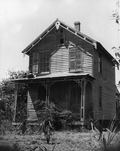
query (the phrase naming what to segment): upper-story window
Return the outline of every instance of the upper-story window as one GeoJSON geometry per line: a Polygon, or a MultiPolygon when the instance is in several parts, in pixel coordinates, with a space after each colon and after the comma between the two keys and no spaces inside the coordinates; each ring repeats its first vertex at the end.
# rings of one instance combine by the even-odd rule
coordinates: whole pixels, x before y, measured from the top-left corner
{"type": "Polygon", "coordinates": [[[50,67],[49,69],[50,65],[49,67],[50,63],[49,61],[50,57],[50,51],[45,51],[47,52],[40,52],[39,55],[39,73],[48,73],[50,71],[50,67]]]}
{"type": "Polygon", "coordinates": [[[82,69],[82,51],[81,51],[77,48],[76,47],[72,47],[71,49],[70,47],[69,56],[70,59],[69,66],[70,71],[81,71],[82,69]]]}
{"type": "Polygon", "coordinates": [[[101,73],[102,73],[102,58],[101,54],[99,54],[98,59],[98,72],[101,73]]]}
{"type": "Polygon", "coordinates": [[[36,73],[34,74],[38,73],[38,53],[33,53],[33,57],[30,58],[33,59],[32,62],[32,73],[36,73]]]}

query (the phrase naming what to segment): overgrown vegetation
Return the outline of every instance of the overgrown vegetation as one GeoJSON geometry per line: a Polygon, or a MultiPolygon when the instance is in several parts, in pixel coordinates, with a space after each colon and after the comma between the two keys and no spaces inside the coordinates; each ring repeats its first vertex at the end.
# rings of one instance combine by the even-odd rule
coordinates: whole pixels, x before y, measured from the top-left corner
{"type": "MultiPolygon", "coordinates": [[[[1,133],[4,133],[4,129],[8,129],[7,128],[11,129],[11,126],[10,126],[12,122],[13,118],[14,108],[14,96],[15,84],[11,82],[10,83],[10,79],[14,79],[25,76],[27,72],[21,71],[15,71],[17,72],[9,70],[8,73],[8,77],[7,79],[3,79],[0,83],[0,125],[1,133]]],[[[17,109],[17,118],[20,122],[20,119],[26,118],[26,97],[27,89],[27,85],[23,84],[22,83],[19,87],[18,92],[18,98],[20,99],[19,101],[19,105],[17,109]]]]}
{"type": "Polygon", "coordinates": [[[102,127],[99,129],[94,123],[94,131],[92,127],[92,129],[95,133],[95,136],[97,135],[96,140],[99,142],[100,148],[102,151],[114,151],[112,150],[116,151],[120,150],[120,146],[118,141],[116,144],[116,137],[119,133],[119,127],[118,129],[119,125],[119,121],[117,124],[116,122],[116,118],[113,118],[112,122],[111,120],[108,127],[104,129],[103,125],[102,125],[98,127],[102,127]],[[102,128],[102,132],[101,130],[102,128]]]}
{"type": "MultiPolygon", "coordinates": [[[[8,79],[5,79],[1,81],[0,86],[0,126],[1,134],[3,134],[4,135],[6,131],[12,132],[16,135],[21,134],[34,134],[34,131],[28,126],[27,125],[25,120],[26,118],[26,111],[27,95],[26,97],[28,86],[24,84],[19,85],[18,93],[19,105],[18,104],[16,119],[19,121],[23,122],[21,126],[18,126],[18,129],[14,129],[11,123],[13,118],[14,106],[14,91],[15,87],[14,83],[9,82],[9,79],[17,78],[26,76],[26,72],[21,71],[17,72],[9,71],[9,75],[8,79]]],[[[58,131],[64,129],[64,130],[68,130],[72,129],[72,125],[75,119],[75,118],[71,111],[67,110],[63,110],[56,107],[54,103],[55,102],[49,102],[37,100],[34,103],[34,105],[37,109],[37,113],[38,117],[40,125],[41,126],[42,125],[43,127],[42,132],[44,132],[46,141],[49,145],[52,139],[52,135],[51,135],[53,130],[58,131]],[[40,118],[39,117],[41,117],[42,114],[42,119],[40,118]]],[[[114,142],[118,133],[117,129],[118,125],[115,125],[115,120],[114,118],[110,125],[106,130],[107,131],[103,131],[103,127],[100,129],[94,122],[95,132],[97,135],[99,132],[100,139],[96,140],[100,146],[100,149],[105,151],[109,151],[113,150],[115,151],[120,150],[120,144],[116,147],[113,142],[114,142]]],[[[18,151],[22,151],[19,145],[17,144],[16,144],[11,147],[6,145],[0,145],[0,150],[5,149],[9,151],[14,151],[14,150],[18,151]]],[[[43,151],[47,151],[48,150],[45,146],[41,147],[39,144],[36,148],[43,151]]],[[[52,147],[51,151],[57,149],[57,145],[56,142],[52,147]]],[[[37,134],[42,135],[42,133],[39,133],[39,129],[37,134]]],[[[93,137],[92,136],[91,141],[92,142],[93,141],[93,137]]],[[[93,151],[97,149],[93,147],[93,151]]],[[[88,139],[88,144],[91,145],[89,144],[89,140],[88,139]]]]}

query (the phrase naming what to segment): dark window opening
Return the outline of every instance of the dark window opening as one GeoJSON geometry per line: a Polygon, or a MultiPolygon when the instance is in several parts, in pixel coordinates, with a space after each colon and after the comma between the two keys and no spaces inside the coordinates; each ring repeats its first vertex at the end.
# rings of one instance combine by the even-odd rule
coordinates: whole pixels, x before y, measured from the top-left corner
{"type": "Polygon", "coordinates": [[[63,44],[64,43],[64,39],[62,37],[60,40],[60,44],[63,44]]]}
{"type": "Polygon", "coordinates": [[[103,87],[99,86],[99,108],[102,109],[102,88],[103,87]]]}

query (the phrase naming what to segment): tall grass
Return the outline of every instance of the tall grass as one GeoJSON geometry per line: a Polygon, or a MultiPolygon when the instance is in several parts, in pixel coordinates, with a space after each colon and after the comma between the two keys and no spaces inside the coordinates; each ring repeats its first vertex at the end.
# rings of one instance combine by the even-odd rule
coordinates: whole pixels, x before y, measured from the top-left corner
{"type": "MultiPolygon", "coordinates": [[[[118,128],[119,122],[116,126],[116,121],[115,116],[112,121],[111,120],[110,124],[108,128],[106,128],[106,131],[102,131],[102,133],[100,139],[96,141],[99,141],[100,147],[102,151],[120,151],[120,145],[118,144],[117,143],[115,140],[117,134],[119,133],[118,128]]],[[[95,127],[95,130],[96,128],[98,133],[99,130],[95,127]]]]}
{"type": "Polygon", "coordinates": [[[118,150],[118,149],[120,146],[118,146],[118,148],[117,148],[116,147],[115,145],[114,147],[115,139],[115,138],[119,131],[117,131],[118,125],[120,124],[116,125],[115,126],[116,121],[114,118],[110,124],[110,127],[108,128],[106,128],[106,132],[103,133],[100,142],[101,140],[101,143],[103,150],[107,151],[111,151],[112,150],[116,151],[116,149],[118,150]]]}

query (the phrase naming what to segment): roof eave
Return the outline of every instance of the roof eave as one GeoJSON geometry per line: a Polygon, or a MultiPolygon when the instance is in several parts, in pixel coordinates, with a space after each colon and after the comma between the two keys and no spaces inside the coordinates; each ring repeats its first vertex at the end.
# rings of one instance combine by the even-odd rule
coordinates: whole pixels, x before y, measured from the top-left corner
{"type": "Polygon", "coordinates": [[[59,22],[61,27],[65,29],[74,34],[80,38],[81,38],[85,41],[89,43],[95,47],[96,50],[97,48],[97,46],[96,41],[84,34],[72,27],[71,27],[58,19],[56,19],[45,31],[41,34],[31,43],[21,52],[28,55],[29,55],[29,51],[40,41],[53,29],[56,25],[55,26],[56,22],[59,22]]]}
{"type": "Polygon", "coordinates": [[[32,42],[21,52],[27,54],[28,54],[28,50],[29,52],[36,44],[50,32],[55,26],[55,24],[58,19],[56,19],[47,29],[43,32],[32,42]]]}

